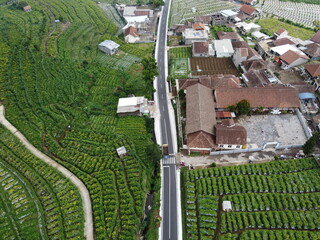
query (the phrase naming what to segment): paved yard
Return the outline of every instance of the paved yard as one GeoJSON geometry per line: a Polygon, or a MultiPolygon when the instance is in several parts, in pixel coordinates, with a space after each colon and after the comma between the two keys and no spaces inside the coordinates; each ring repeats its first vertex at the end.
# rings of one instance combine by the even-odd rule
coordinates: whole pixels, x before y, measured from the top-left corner
{"type": "Polygon", "coordinates": [[[248,145],[252,148],[256,146],[261,147],[267,142],[279,142],[281,146],[287,145],[291,145],[304,144],[307,139],[297,116],[292,114],[287,114],[285,115],[261,115],[241,117],[238,121],[241,124],[246,128],[247,132],[247,139],[248,145]]]}

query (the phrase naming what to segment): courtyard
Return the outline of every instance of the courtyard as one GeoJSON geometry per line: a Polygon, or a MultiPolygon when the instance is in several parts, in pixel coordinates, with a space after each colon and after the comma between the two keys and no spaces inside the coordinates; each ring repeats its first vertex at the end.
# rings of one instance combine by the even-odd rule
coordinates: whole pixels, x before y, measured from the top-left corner
{"type": "Polygon", "coordinates": [[[246,128],[247,132],[247,140],[248,148],[262,147],[265,143],[270,142],[278,142],[281,146],[296,145],[301,145],[305,143],[307,139],[302,126],[297,116],[293,114],[285,114],[281,115],[259,115],[240,117],[238,122],[246,128]]]}

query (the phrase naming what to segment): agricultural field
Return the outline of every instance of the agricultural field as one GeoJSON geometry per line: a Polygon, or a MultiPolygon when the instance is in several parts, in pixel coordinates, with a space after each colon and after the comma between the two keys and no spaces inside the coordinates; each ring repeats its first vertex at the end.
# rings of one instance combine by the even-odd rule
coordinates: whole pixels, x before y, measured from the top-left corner
{"type": "Polygon", "coordinates": [[[287,30],[290,36],[291,36],[305,40],[310,39],[315,33],[315,32],[310,30],[301,28],[287,23],[281,21],[275,18],[263,18],[265,19],[260,19],[255,22],[260,25],[261,25],[262,28],[267,30],[271,33],[272,33],[276,32],[279,28],[283,28],[287,30]]]}
{"type": "Polygon", "coordinates": [[[313,23],[315,20],[319,20],[320,12],[320,5],[318,0],[295,0],[291,1],[291,0],[286,1],[276,0],[265,0],[260,2],[255,6],[262,10],[264,15],[270,16],[274,15],[303,25],[307,27],[311,27],[311,28],[315,27],[313,23]],[[305,4],[309,2],[311,4],[305,4]]]}
{"type": "Polygon", "coordinates": [[[174,48],[170,48],[169,51],[169,58],[190,58],[192,55],[191,51],[191,47],[178,47],[174,48]]]}
{"type": "Polygon", "coordinates": [[[169,27],[174,25],[177,24],[182,24],[185,20],[189,20],[194,18],[195,16],[208,15],[209,15],[222,10],[234,8],[238,8],[239,6],[235,4],[228,1],[218,0],[211,1],[207,0],[200,0],[196,1],[190,0],[172,0],[171,5],[171,10],[169,18],[169,27]],[[195,12],[192,11],[192,8],[195,8],[195,12]]]}
{"type": "Polygon", "coordinates": [[[132,5],[147,4],[151,1],[147,0],[95,0],[93,1],[99,3],[97,2],[112,4],[121,4],[132,5]]]}
{"type": "MultiPolygon", "coordinates": [[[[118,99],[130,94],[151,96],[152,83],[145,82],[142,77],[141,59],[150,55],[153,50],[153,44],[133,46],[116,37],[117,27],[92,0],[46,0],[42,1],[30,0],[33,11],[26,13],[12,5],[0,7],[0,103],[6,106],[6,116],[11,123],[22,132],[33,145],[69,170],[84,182],[91,196],[96,239],[137,239],[143,226],[144,208],[145,197],[151,186],[154,167],[153,163],[146,153],[146,148],[153,144],[151,132],[147,130],[148,119],[136,117],[118,118],[116,114],[118,99]],[[110,39],[120,44],[120,55],[111,57],[103,55],[97,48],[98,43],[106,39],[110,39]],[[125,146],[128,152],[127,156],[121,159],[117,156],[116,147],[125,146]],[[58,18],[62,20],[59,24],[53,22],[58,18]]],[[[0,200],[0,223],[13,231],[4,231],[0,228],[0,239],[26,239],[25,234],[32,232],[35,239],[54,239],[83,239],[83,216],[81,200],[77,189],[51,168],[44,165],[22,148],[16,140],[0,128],[0,161],[4,176],[12,176],[13,181],[23,189],[19,193],[26,205],[20,209],[17,203],[12,203],[9,193],[5,193],[10,185],[5,178],[0,200]],[[22,211],[29,215],[23,216],[22,211]]]]}
{"type": "Polygon", "coordinates": [[[111,4],[106,3],[102,2],[100,2],[99,5],[99,7],[101,7],[105,13],[108,19],[112,20],[112,22],[116,24],[118,28],[117,36],[118,35],[122,34],[122,29],[126,24],[124,19],[120,16],[115,7],[111,4]]]}
{"type": "Polygon", "coordinates": [[[231,58],[211,58],[201,57],[198,57],[194,58],[190,58],[190,63],[192,74],[196,76],[201,75],[205,75],[224,74],[232,74],[236,76],[238,76],[239,73],[232,61],[231,58]]]}
{"type": "Polygon", "coordinates": [[[278,239],[318,239],[320,235],[320,193],[320,168],[314,159],[294,159],[296,160],[274,161],[267,163],[195,170],[189,171],[185,169],[182,173],[182,199],[184,239],[278,239]],[[232,211],[222,211],[222,201],[231,201],[232,211]]]}

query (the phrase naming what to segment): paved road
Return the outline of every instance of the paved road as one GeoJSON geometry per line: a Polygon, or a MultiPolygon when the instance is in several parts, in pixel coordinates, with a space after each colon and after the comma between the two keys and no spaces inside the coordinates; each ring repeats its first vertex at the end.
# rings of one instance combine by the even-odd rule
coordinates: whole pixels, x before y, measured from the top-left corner
{"type": "MultiPolygon", "coordinates": [[[[167,62],[165,58],[166,49],[167,19],[169,8],[170,0],[166,0],[162,13],[161,21],[159,24],[160,31],[157,39],[158,43],[158,53],[157,60],[159,72],[157,87],[157,91],[159,104],[159,108],[161,115],[160,121],[161,127],[161,138],[163,144],[167,143],[169,147],[169,154],[174,154],[172,134],[168,108],[166,84],[166,75],[165,71],[167,62]]],[[[162,191],[163,189],[162,198],[162,207],[163,211],[162,228],[162,240],[178,240],[178,228],[177,203],[176,180],[177,176],[176,174],[175,157],[170,157],[163,160],[162,191]]]]}
{"type": "Polygon", "coordinates": [[[78,189],[80,193],[82,199],[82,203],[84,212],[84,218],[85,222],[84,231],[85,239],[90,240],[94,240],[93,225],[93,221],[92,206],[90,196],[88,191],[86,187],[80,179],[79,179],[71,172],[58,163],[41,152],[32,145],[19,130],[14,127],[5,117],[4,113],[5,111],[4,106],[0,105],[0,123],[5,127],[22,142],[23,145],[33,154],[40,159],[60,172],[74,184],[78,189]]]}

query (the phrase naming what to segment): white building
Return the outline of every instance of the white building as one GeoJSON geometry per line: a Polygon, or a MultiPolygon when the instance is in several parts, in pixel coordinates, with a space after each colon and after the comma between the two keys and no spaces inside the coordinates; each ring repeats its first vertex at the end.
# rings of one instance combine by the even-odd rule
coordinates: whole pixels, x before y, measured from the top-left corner
{"type": "Polygon", "coordinates": [[[233,53],[234,55],[234,50],[232,46],[231,40],[229,39],[224,39],[222,40],[214,40],[214,49],[217,57],[232,57],[233,53]]]}
{"type": "Polygon", "coordinates": [[[132,26],[128,26],[130,27],[123,28],[123,31],[125,42],[130,43],[135,43],[139,41],[140,41],[140,36],[136,27],[132,26]]]}
{"type": "Polygon", "coordinates": [[[118,52],[118,49],[120,45],[114,42],[115,41],[108,40],[104,40],[106,41],[101,42],[98,46],[99,49],[109,55],[112,55],[118,52]]]}
{"type": "Polygon", "coordinates": [[[247,33],[251,33],[254,32],[259,31],[261,30],[261,26],[254,23],[253,23],[240,22],[235,24],[237,28],[238,28],[243,32],[247,33]]]}
{"type": "Polygon", "coordinates": [[[118,104],[117,110],[117,114],[120,116],[124,116],[133,115],[137,116],[148,115],[149,113],[148,102],[146,98],[144,97],[130,97],[126,98],[120,98],[118,104]]]}

